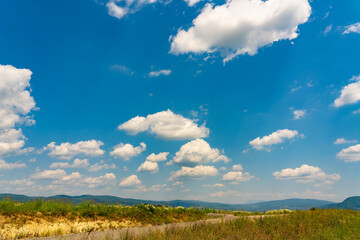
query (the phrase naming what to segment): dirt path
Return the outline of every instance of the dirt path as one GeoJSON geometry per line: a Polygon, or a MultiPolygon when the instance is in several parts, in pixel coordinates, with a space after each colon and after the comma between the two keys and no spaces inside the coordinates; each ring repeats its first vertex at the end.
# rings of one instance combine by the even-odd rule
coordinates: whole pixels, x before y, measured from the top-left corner
{"type": "MultiPolygon", "coordinates": [[[[116,239],[122,239],[127,236],[135,237],[149,234],[155,231],[163,232],[169,229],[180,229],[197,225],[208,224],[215,224],[229,221],[233,221],[244,216],[235,216],[230,214],[213,214],[213,216],[217,216],[220,218],[209,219],[190,222],[176,223],[160,225],[156,226],[138,227],[127,228],[116,230],[97,232],[83,233],[58,236],[39,238],[33,238],[32,240],[85,240],[116,239]]],[[[252,216],[245,216],[246,217],[252,219],[275,216],[282,216],[280,215],[254,215],[252,216]]]]}

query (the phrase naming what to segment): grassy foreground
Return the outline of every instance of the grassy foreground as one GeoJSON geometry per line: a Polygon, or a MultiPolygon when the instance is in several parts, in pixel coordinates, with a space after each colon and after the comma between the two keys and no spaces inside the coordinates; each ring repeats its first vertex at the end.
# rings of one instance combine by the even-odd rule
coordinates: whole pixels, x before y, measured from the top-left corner
{"type": "Polygon", "coordinates": [[[314,211],[295,211],[289,214],[281,216],[269,217],[257,219],[241,218],[231,222],[209,225],[200,225],[182,229],[169,229],[164,232],[155,232],[151,235],[140,237],[136,239],[172,239],[170,240],[185,239],[199,240],[206,239],[247,239],[268,240],[278,239],[289,240],[294,239],[298,240],[319,239],[329,240],[342,239],[355,240],[360,239],[360,212],[348,210],[316,210],[314,211]]]}
{"type": "Polygon", "coordinates": [[[16,202],[9,199],[0,200],[0,239],[13,239],[35,237],[42,237],[75,233],[97,231],[102,231],[125,228],[126,227],[155,225],[180,222],[192,221],[209,218],[207,213],[215,213],[217,211],[210,209],[200,209],[176,207],[156,206],[144,204],[131,206],[127,206],[115,204],[111,205],[105,204],[97,204],[90,202],[84,202],[79,204],[57,201],[46,201],[40,200],[25,202],[16,202]]]}

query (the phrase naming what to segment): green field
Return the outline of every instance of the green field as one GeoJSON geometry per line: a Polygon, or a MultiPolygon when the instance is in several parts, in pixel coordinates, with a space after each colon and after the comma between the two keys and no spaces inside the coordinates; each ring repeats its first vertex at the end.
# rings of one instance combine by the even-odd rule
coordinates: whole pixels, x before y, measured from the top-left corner
{"type": "Polygon", "coordinates": [[[360,239],[360,211],[335,209],[321,210],[317,209],[296,211],[285,210],[261,212],[233,211],[225,211],[206,208],[201,209],[177,207],[157,206],[146,204],[128,206],[117,204],[102,204],[91,202],[74,203],[61,201],[47,200],[37,200],[22,202],[18,202],[8,199],[0,200],[0,239],[15,239],[63,235],[73,233],[94,232],[121,229],[131,227],[151,226],[164,224],[185,222],[220,217],[216,215],[208,215],[212,213],[231,214],[240,218],[231,221],[212,224],[200,224],[182,228],[173,227],[161,232],[154,231],[143,236],[128,236],[129,239],[285,239],[360,239]],[[252,215],[268,215],[266,217],[251,218],[252,215]]]}
{"type": "Polygon", "coordinates": [[[261,239],[270,240],[279,239],[288,240],[292,239],[296,240],[321,239],[327,240],[344,239],[353,240],[360,239],[360,212],[349,210],[333,210],[295,211],[286,215],[256,219],[241,218],[231,222],[209,225],[204,225],[194,226],[183,229],[173,229],[162,232],[155,232],[151,235],[138,238],[136,239],[145,239],[149,240],[154,239],[190,239],[194,240],[199,239],[261,239]]]}

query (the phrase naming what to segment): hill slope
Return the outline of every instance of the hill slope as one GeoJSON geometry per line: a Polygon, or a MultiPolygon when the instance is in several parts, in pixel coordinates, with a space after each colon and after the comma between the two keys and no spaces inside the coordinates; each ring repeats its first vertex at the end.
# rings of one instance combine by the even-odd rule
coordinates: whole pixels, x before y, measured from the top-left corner
{"type": "Polygon", "coordinates": [[[77,203],[90,200],[101,203],[104,202],[112,204],[117,203],[125,205],[131,205],[138,204],[147,203],[155,205],[164,205],[176,207],[176,206],[191,207],[210,208],[228,210],[236,210],[259,211],[265,211],[269,210],[285,208],[293,210],[296,209],[302,210],[303,209],[308,209],[312,207],[321,207],[325,205],[334,205],[334,203],[328,201],[312,199],[290,199],[271,201],[260,202],[248,204],[229,204],[213,202],[209,202],[189,200],[156,201],[125,198],[115,197],[117,196],[101,195],[84,195],[78,196],[58,195],[47,197],[31,197],[23,195],[9,194],[0,194],[0,199],[7,197],[9,197],[13,200],[18,201],[27,201],[40,198],[43,199],[59,200],[63,200],[72,202],[77,203]]]}
{"type": "Polygon", "coordinates": [[[346,199],[343,202],[339,203],[331,204],[323,206],[322,208],[330,208],[343,209],[360,210],[360,196],[353,196],[355,197],[350,197],[346,199]]]}

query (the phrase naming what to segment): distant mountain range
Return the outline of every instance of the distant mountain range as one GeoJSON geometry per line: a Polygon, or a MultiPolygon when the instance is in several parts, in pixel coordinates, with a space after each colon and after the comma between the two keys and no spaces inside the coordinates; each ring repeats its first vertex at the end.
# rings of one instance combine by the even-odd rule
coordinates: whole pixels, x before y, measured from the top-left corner
{"type": "Polygon", "coordinates": [[[113,204],[117,203],[125,205],[133,205],[145,203],[156,205],[163,205],[175,207],[175,206],[192,207],[210,208],[228,210],[264,211],[284,208],[294,210],[305,210],[313,207],[320,208],[330,208],[345,209],[360,210],[360,196],[350,197],[340,203],[336,203],[328,201],[313,199],[295,199],[297,198],[290,199],[269,201],[241,204],[229,204],[213,202],[208,202],[193,200],[183,200],[161,201],[144,200],[127,198],[122,198],[114,196],[104,195],[84,195],[78,196],[58,195],[47,197],[30,197],[25,195],[9,194],[0,194],[0,199],[8,197],[16,201],[27,201],[37,199],[63,200],[77,203],[90,200],[100,203],[104,202],[113,204]]]}

